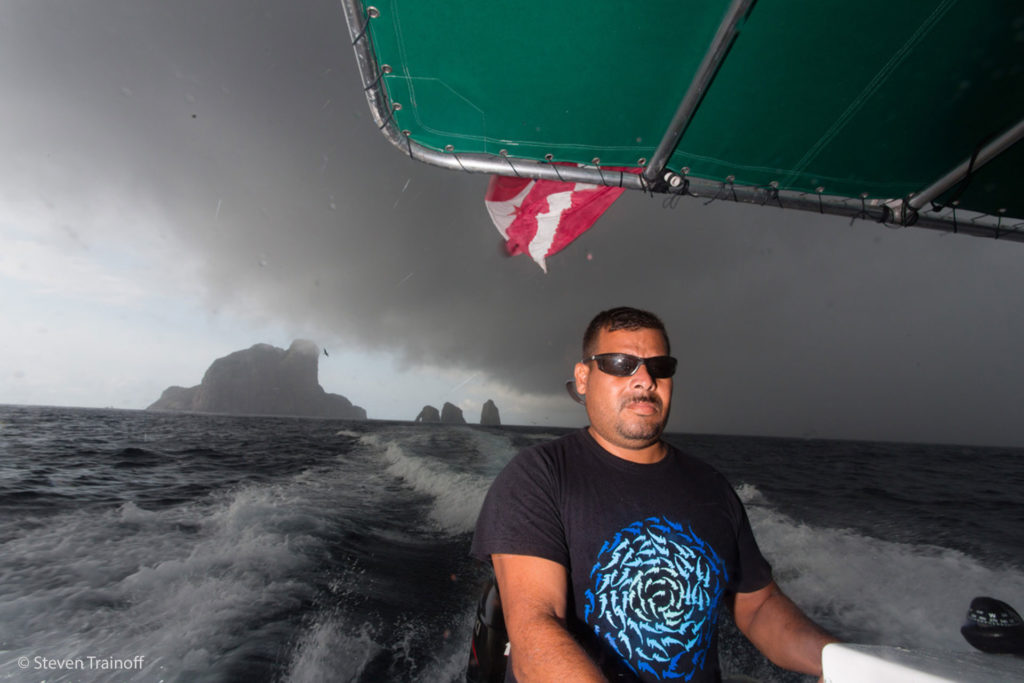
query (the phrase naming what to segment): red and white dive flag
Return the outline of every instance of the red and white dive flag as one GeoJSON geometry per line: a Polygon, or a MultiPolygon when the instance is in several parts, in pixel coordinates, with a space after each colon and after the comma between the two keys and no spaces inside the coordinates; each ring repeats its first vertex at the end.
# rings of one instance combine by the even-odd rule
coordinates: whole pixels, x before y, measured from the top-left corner
{"type": "MultiPolygon", "coordinates": [[[[546,257],[555,254],[592,226],[597,220],[623,192],[624,188],[582,183],[500,176],[492,176],[485,197],[485,204],[496,227],[506,241],[506,248],[510,256],[527,252],[546,274],[546,257]]],[[[607,168],[611,172],[623,171],[633,173],[642,172],[640,168],[607,168]]]]}

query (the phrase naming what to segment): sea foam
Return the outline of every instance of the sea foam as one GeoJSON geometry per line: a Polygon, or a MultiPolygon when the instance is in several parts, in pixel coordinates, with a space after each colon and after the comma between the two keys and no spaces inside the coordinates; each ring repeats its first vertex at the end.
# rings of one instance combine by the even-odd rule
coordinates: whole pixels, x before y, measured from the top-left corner
{"type": "Polygon", "coordinates": [[[823,527],[798,522],[772,508],[756,489],[740,486],[743,499],[760,504],[747,505],[752,527],[762,551],[772,564],[776,580],[786,593],[814,618],[843,638],[855,642],[930,649],[971,650],[959,633],[972,597],[987,594],[1018,606],[1024,605],[1024,574],[1013,568],[991,566],[958,551],[931,545],[900,543],[874,538],[852,530],[823,527]]]}
{"type": "Polygon", "coordinates": [[[408,455],[401,444],[391,441],[385,448],[384,459],[388,464],[387,472],[403,481],[417,491],[431,497],[433,501],[430,511],[430,520],[438,529],[451,534],[457,534],[472,531],[491,480],[471,473],[457,471],[434,458],[414,457],[408,455]]]}

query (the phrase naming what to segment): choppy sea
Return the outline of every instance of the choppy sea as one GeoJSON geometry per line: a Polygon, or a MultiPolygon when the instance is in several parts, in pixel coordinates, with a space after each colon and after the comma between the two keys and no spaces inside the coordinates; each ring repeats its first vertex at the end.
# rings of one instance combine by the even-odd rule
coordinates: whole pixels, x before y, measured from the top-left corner
{"type": "MultiPolygon", "coordinates": [[[[475,606],[486,570],[467,556],[474,520],[490,481],[519,448],[560,435],[568,430],[196,415],[0,405],[0,681],[462,681],[475,606]]],[[[969,650],[958,631],[972,597],[987,594],[1024,609],[1024,451],[998,448],[670,434],[669,440],[715,465],[727,475],[746,503],[757,538],[783,588],[815,619],[846,640],[921,648],[969,650]]],[[[764,662],[726,622],[721,655],[723,670],[767,681],[803,681],[764,662]]]]}

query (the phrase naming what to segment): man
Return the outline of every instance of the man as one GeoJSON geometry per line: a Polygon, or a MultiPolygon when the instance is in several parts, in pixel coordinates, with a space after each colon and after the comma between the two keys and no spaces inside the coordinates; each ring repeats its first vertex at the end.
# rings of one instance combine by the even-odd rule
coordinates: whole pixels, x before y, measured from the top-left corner
{"type": "Polygon", "coordinates": [[[718,681],[717,621],[720,605],[728,605],[740,630],[772,661],[785,668],[821,676],[821,648],[835,640],[806,617],[780,590],[755,542],[742,504],[719,472],[660,440],[669,414],[675,365],[663,323],[653,314],[630,308],[617,308],[597,314],[584,335],[582,360],[574,367],[575,389],[584,399],[590,425],[585,429],[518,454],[495,480],[481,510],[472,549],[473,556],[493,563],[511,643],[509,680],[529,681],[679,680],[718,681]]]}

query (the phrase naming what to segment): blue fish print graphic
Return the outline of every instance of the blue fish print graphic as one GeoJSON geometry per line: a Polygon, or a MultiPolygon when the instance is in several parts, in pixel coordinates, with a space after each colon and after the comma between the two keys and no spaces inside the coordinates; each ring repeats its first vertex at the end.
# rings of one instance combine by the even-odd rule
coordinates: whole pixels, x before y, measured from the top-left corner
{"type": "Polygon", "coordinates": [[[585,619],[590,628],[637,673],[643,673],[657,680],[690,680],[696,672],[703,669],[717,625],[718,608],[728,582],[726,567],[715,551],[689,528],[662,518],[652,517],[629,525],[604,544],[590,573],[590,587],[586,592],[585,619]]]}

